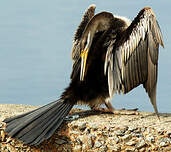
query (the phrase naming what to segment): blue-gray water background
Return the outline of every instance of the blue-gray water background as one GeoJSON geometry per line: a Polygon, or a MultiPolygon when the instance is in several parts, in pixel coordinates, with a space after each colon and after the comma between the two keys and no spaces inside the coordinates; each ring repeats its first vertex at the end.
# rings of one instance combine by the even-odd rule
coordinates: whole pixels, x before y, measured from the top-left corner
{"type": "MultiPolygon", "coordinates": [[[[114,0],[101,1],[103,0],[94,0],[90,1],[84,0],[35,0],[24,1],[22,0],[18,0],[12,1],[6,0],[0,2],[0,99],[1,103],[41,105],[46,104],[58,98],[64,89],[68,85],[70,80],[69,78],[71,70],[71,56],[70,58],[73,36],[76,29],[86,8],[92,3],[96,4],[96,12],[104,10],[109,11],[115,14],[128,17],[128,18],[133,19],[144,6],[151,6],[156,14],[162,30],[165,45],[165,49],[160,48],[159,65],[159,71],[157,95],[158,108],[160,112],[171,112],[171,61],[171,0],[140,0],[142,1],[132,0],[129,1],[123,0],[118,1],[114,0]]],[[[138,87],[126,95],[116,95],[112,101],[114,106],[117,108],[138,108],[143,111],[153,111],[147,95],[142,87],[138,87]]]]}

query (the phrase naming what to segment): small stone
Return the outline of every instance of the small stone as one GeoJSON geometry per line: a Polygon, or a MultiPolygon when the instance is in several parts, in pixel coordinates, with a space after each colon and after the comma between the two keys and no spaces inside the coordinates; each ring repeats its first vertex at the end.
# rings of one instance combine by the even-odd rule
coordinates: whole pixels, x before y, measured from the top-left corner
{"type": "Polygon", "coordinates": [[[144,127],[142,127],[141,130],[141,132],[145,132],[146,128],[144,127]]]}
{"type": "Polygon", "coordinates": [[[127,152],[134,152],[135,151],[135,147],[128,147],[124,150],[127,152]]]}
{"type": "Polygon", "coordinates": [[[84,131],[86,128],[86,124],[88,123],[82,122],[84,123],[80,123],[78,124],[78,128],[80,131],[84,131]]]}
{"type": "Polygon", "coordinates": [[[116,129],[114,127],[110,127],[108,131],[111,132],[112,132],[116,129]]]}
{"type": "Polygon", "coordinates": [[[65,120],[68,121],[72,121],[79,118],[79,115],[69,115],[67,116],[66,116],[65,120]]]}
{"type": "Polygon", "coordinates": [[[144,136],[140,133],[134,133],[133,131],[132,136],[136,137],[140,138],[138,137],[142,137],[144,136]]]}
{"type": "Polygon", "coordinates": [[[171,144],[171,139],[167,137],[165,137],[160,139],[159,138],[158,142],[161,147],[167,146],[167,145],[171,144]]]}
{"type": "Polygon", "coordinates": [[[147,138],[145,139],[151,143],[153,143],[155,140],[154,136],[150,136],[150,135],[146,137],[147,138]]]}
{"type": "Polygon", "coordinates": [[[167,135],[171,137],[171,130],[170,130],[166,132],[167,135]]]}
{"type": "Polygon", "coordinates": [[[130,134],[126,134],[128,135],[124,135],[122,138],[123,141],[127,141],[131,139],[132,135],[130,134]]]}
{"type": "Polygon", "coordinates": [[[102,145],[102,143],[98,140],[96,140],[94,144],[94,147],[97,148],[101,147],[102,145]]]}
{"type": "Polygon", "coordinates": [[[99,149],[98,152],[106,152],[108,149],[106,145],[102,145],[99,149]]]}
{"type": "Polygon", "coordinates": [[[94,135],[88,135],[88,139],[87,143],[89,148],[92,148],[93,146],[94,135]]]}
{"type": "Polygon", "coordinates": [[[97,124],[93,124],[91,127],[93,130],[94,131],[98,130],[99,126],[97,124]]]}
{"type": "Polygon", "coordinates": [[[90,134],[90,132],[91,132],[89,128],[86,128],[85,131],[86,134],[90,134]]]}
{"type": "Polygon", "coordinates": [[[146,152],[146,150],[143,146],[143,148],[139,149],[139,152],[146,152]]]}
{"type": "Polygon", "coordinates": [[[4,130],[1,130],[1,140],[4,141],[6,135],[5,134],[4,130]]]}
{"type": "Polygon", "coordinates": [[[161,143],[160,141],[160,146],[163,147],[168,145],[169,144],[163,141],[161,143]]]}
{"type": "Polygon", "coordinates": [[[109,136],[109,132],[107,131],[102,131],[102,135],[105,136],[109,136]]]}
{"type": "Polygon", "coordinates": [[[78,131],[73,130],[72,132],[71,130],[71,137],[74,133],[74,135],[79,135],[81,133],[78,131]]]}
{"type": "Polygon", "coordinates": [[[93,143],[92,140],[89,139],[88,142],[88,147],[91,148],[93,147],[93,143]]]}
{"type": "Polygon", "coordinates": [[[145,146],[146,144],[144,140],[142,140],[135,145],[137,149],[139,149],[145,146]]]}
{"type": "Polygon", "coordinates": [[[127,126],[122,126],[124,127],[120,127],[120,130],[123,132],[127,131],[129,127],[127,126]]]}
{"type": "Polygon", "coordinates": [[[82,143],[83,142],[79,139],[81,138],[76,138],[75,141],[78,145],[81,145],[82,143]]]}
{"type": "Polygon", "coordinates": [[[73,149],[75,151],[73,152],[78,152],[82,151],[82,146],[80,145],[75,145],[73,149]]]}
{"type": "Polygon", "coordinates": [[[165,151],[168,152],[170,152],[171,151],[171,147],[165,147],[165,151]]]}
{"type": "Polygon", "coordinates": [[[68,142],[62,139],[58,139],[54,142],[56,142],[56,144],[60,145],[65,144],[68,142]]]}
{"type": "Polygon", "coordinates": [[[87,150],[87,145],[86,144],[82,144],[82,149],[83,151],[87,150]]]}
{"type": "Polygon", "coordinates": [[[117,143],[121,140],[116,136],[114,136],[113,139],[115,142],[116,143],[117,143]]]}
{"type": "Polygon", "coordinates": [[[163,135],[164,133],[164,129],[162,128],[158,128],[160,129],[157,129],[159,135],[163,135]]]}
{"type": "Polygon", "coordinates": [[[108,147],[108,151],[109,150],[113,152],[119,152],[121,149],[120,145],[109,145],[108,147]]]}
{"type": "Polygon", "coordinates": [[[137,129],[137,127],[133,126],[129,126],[128,130],[132,132],[133,131],[137,129]]]}
{"type": "Polygon", "coordinates": [[[7,137],[6,143],[8,143],[12,141],[11,137],[9,137],[8,139],[7,137]]]}
{"type": "Polygon", "coordinates": [[[96,138],[96,136],[91,134],[89,134],[88,137],[88,139],[90,139],[94,141],[96,138]]]}
{"type": "Polygon", "coordinates": [[[120,130],[118,130],[114,132],[117,136],[123,136],[124,134],[124,132],[120,130]]]}
{"type": "Polygon", "coordinates": [[[131,146],[136,144],[136,142],[134,141],[130,141],[126,143],[126,145],[131,146]]]}

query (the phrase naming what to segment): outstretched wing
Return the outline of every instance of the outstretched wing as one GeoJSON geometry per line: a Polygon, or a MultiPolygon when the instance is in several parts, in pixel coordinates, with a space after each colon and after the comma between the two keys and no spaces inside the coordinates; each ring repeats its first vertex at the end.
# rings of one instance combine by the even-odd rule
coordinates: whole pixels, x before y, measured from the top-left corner
{"type": "Polygon", "coordinates": [[[105,75],[107,72],[108,76],[109,93],[111,97],[114,92],[119,92],[127,93],[138,85],[143,84],[149,96],[156,113],[157,113],[156,96],[157,73],[158,63],[158,56],[159,44],[164,47],[161,31],[157,21],[154,13],[150,7],[146,7],[141,10],[137,16],[133,21],[129,27],[125,30],[121,39],[116,42],[111,42],[109,46],[106,54],[105,65],[104,70],[105,68],[105,75]]]}
{"type": "Polygon", "coordinates": [[[79,26],[78,27],[75,33],[72,49],[72,55],[71,55],[73,63],[71,77],[70,75],[71,79],[79,72],[80,66],[80,47],[79,43],[82,36],[84,30],[88,23],[94,15],[95,14],[95,10],[96,6],[94,5],[90,5],[86,11],[79,26]]]}

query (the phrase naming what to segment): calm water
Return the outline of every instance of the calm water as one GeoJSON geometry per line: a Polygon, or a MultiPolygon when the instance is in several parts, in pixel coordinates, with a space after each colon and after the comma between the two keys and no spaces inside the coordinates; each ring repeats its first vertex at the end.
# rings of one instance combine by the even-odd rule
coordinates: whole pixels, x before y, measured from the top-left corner
{"type": "MultiPolygon", "coordinates": [[[[25,1],[21,0],[11,1],[7,0],[1,2],[0,9],[0,99],[1,103],[25,104],[38,105],[43,105],[58,98],[70,81],[69,77],[71,70],[71,58],[70,58],[72,43],[72,39],[76,28],[80,21],[82,15],[87,7],[92,3],[96,4],[97,7],[96,12],[104,10],[109,11],[122,16],[126,16],[131,19],[135,17],[140,9],[147,5],[152,7],[156,14],[162,30],[165,44],[165,49],[160,49],[158,89],[157,93],[158,107],[160,112],[171,112],[171,96],[170,92],[171,88],[171,32],[170,28],[171,24],[171,20],[169,14],[171,14],[170,8],[171,4],[170,0],[161,1],[161,0],[151,2],[146,0],[137,1],[137,0],[128,1],[120,0],[121,1],[108,0],[107,2],[96,0],[90,2],[86,0],[69,0],[71,1],[63,0],[59,1],[53,0],[50,1],[46,0],[33,0],[25,1]]],[[[125,96],[120,95],[116,95],[113,100],[113,105],[117,108],[138,108],[143,111],[153,111],[153,110],[146,93],[142,87],[138,87],[125,96]]]]}

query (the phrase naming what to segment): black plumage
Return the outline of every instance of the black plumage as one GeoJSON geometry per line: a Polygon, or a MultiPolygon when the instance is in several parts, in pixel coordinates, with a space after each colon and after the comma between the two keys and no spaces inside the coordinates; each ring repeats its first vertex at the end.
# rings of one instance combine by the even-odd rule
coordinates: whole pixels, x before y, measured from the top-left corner
{"type": "Polygon", "coordinates": [[[72,51],[72,58],[73,62],[70,85],[64,91],[60,99],[30,112],[10,118],[5,119],[4,121],[7,125],[6,131],[9,135],[22,141],[27,144],[35,145],[39,144],[44,140],[49,138],[61,124],[71,109],[76,104],[88,104],[92,109],[102,104],[106,105],[108,109],[114,113],[116,111],[112,106],[110,101],[114,94],[115,93],[126,93],[139,85],[143,85],[149,96],[156,113],[158,114],[156,102],[156,92],[158,65],[158,56],[159,44],[164,47],[161,32],[154,13],[151,8],[147,7],[143,8],[132,22],[125,18],[116,16],[108,12],[101,12],[95,15],[95,6],[91,5],[86,11],[80,24],[75,34],[72,51]]]}

